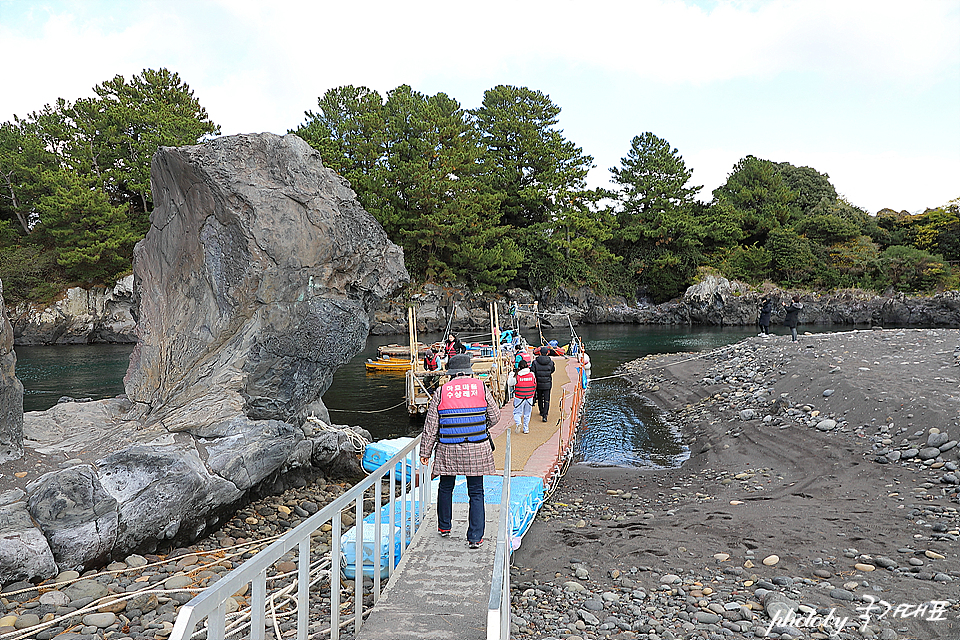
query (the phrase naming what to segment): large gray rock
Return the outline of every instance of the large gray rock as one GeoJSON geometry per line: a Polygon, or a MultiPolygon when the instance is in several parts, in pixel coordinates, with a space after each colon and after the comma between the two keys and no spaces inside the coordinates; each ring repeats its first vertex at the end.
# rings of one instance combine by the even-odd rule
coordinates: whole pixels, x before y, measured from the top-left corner
{"type": "Polygon", "coordinates": [[[195,147],[159,150],[152,168],[155,209],[148,234],[134,252],[134,283],[139,340],[124,382],[128,396],[92,402],[59,404],[48,411],[28,414],[23,426],[25,443],[37,454],[90,462],[48,473],[26,487],[30,511],[47,538],[34,528],[19,495],[4,493],[7,510],[21,510],[17,534],[4,543],[12,549],[0,558],[0,575],[38,577],[50,567],[18,568],[23,548],[9,541],[36,532],[52,565],[54,556],[63,568],[92,568],[110,557],[194,540],[214,527],[249,494],[283,489],[284,473],[293,472],[292,482],[316,472],[360,471],[353,440],[336,429],[317,431],[306,422],[327,416],[320,399],[336,370],[363,348],[376,305],[408,279],[400,249],[388,241],[382,227],[360,207],[345,180],[321,166],[318,155],[298,137],[266,134],[223,138],[195,147]]]}
{"type": "Polygon", "coordinates": [[[200,445],[206,450],[206,466],[214,473],[229,481],[240,490],[245,490],[255,485],[285,464],[304,438],[302,430],[287,423],[274,420],[252,421],[245,417],[237,417],[196,434],[204,438],[217,437],[212,443],[200,445]]]}
{"type": "Polygon", "coordinates": [[[15,375],[16,357],[13,347],[13,330],[4,308],[2,282],[0,282],[0,463],[21,458],[23,454],[23,387],[15,375]]]}
{"type": "Polygon", "coordinates": [[[234,504],[244,494],[236,485],[210,472],[204,464],[192,439],[181,435],[178,442],[168,445],[138,445],[110,455],[98,461],[99,479],[106,492],[120,505],[115,554],[125,554],[138,549],[154,547],[159,541],[176,539],[193,540],[208,528],[208,520],[217,510],[234,504]]]}
{"type": "Polygon", "coordinates": [[[136,324],[133,306],[133,276],[127,276],[111,287],[69,288],[61,298],[49,305],[25,303],[12,308],[11,317],[16,345],[112,343],[136,343],[136,324]]]}
{"type": "Polygon", "coordinates": [[[400,249],[388,240],[382,227],[360,206],[346,181],[321,165],[319,154],[297,136],[263,134],[222,137],[198,146],[161,149],[154,157],[151,174],[155,204],[149,232],[134,250],[135,291],[139,301],[139,340],[125,379],[125,390],[147,423],[162,422],[168,430],[189,430],[221,422],[240,414],[253,418],[298,422],[310,413],[325,413],[320,398],[332,380],[333,373],[363,347],[376,306],[408,279],[400,249]]]}
{"type": "Polygon", "coordinates": [[[70,468],[46,474],[29,484],[27,489],[30,495],[28,503],[30,513],[44,532],[60,570],[81,569],[87,566],[99,566],[107,561],[116,542],[118,522],[118,502],[104,490],[94,470],[89,465],[79,465],[70,468]]]}
{"type": "Polygon", "coordinates": [[[27,580],[37,578],[47,578],[57,574],[57,567],[52,552],[42,531],[33,524],[25,502],[20,501],[0,507],[0,586],[19,580],[27,580]]]}

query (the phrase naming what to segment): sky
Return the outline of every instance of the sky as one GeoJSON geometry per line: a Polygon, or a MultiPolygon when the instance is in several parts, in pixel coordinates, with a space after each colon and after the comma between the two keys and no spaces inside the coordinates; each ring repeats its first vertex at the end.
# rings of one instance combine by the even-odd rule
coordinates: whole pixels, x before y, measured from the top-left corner
{"type": "Polygon", "coordinates": [[[632,138],[648,131],[668,141],[683,158],[704,201],[725,181],[735,164],[746,155],[813,168],[828,175],[840,195],[872,214],[883,208],[916,213],[960,197],[960,0],[549,0],[486,0],[482,2],[274,0],[0,0],[0,59],[5,60],[0,105],[0,123],[42,108],[45,104],[93,96],[93,87],[120,74],[128,79],[148,68],[176,71],[226,135],[266,131],[282,134],[298,126],[326,90],[351,83],[385,93],[405,83],[423,94],[447,93],[467,109],[479,107],[485,91],[503,83],[543,91],[561,109],[558,128],[595,161],[588,185],[608,187],[609,173],[628,153],[632,138]]]}

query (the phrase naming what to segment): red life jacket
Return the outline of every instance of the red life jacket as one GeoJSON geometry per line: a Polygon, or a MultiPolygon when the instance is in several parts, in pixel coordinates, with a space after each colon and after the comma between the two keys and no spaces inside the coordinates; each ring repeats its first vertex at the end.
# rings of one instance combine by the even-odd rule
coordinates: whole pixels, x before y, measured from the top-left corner
{"type": "Polygon", "coordinates": [[[457,377],[444,384],[441,388],[438,407],[439,425],[439,443],[444,444],[459,444],[465,442],[481,442],[487,440],[489,436],[486,425],[486,412],[487,406],[484,385],[480,379],[469,377],[457,377]]]}
{"type": "Polygon", "coordinates": [[[439,369],[439,363],[437,359],[436,354],[432,353],[424,354],[424,365],[427,370],[433,371],[439,369]]]}
{"type": "Polygon", "coordinates": [[[522,399],[529,399],[534,397],[536,390],[536,378],[534,374],[528,370],[526,373],[518,373],[516,377],[516,383],[514,389],[514,397],[522,399]]]}
{"type": "Polygon", "coordinates": [[[444,349],[445,353],[448,358],[452,356],[457,354],[456,342],[445,342],[444,349]]]}

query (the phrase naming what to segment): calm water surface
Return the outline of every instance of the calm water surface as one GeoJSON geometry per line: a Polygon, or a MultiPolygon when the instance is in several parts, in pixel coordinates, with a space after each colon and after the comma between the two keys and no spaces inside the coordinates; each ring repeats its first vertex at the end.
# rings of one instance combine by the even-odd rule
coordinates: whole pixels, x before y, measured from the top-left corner
{"type": "MultiPolygon", "coordinates": [[[[576,451],[577,462],[642,467],[676,467],[690,454],[678,431],[663,421],[658,411],[621,378],[594,381],[589,387],[586,416],[576,451]]],[[[17,375],[24,385],[24,411],[44,410],[54,405],[61,396],[98,399],[123,394],[122,381],[133,345],[79,345],[65,346],[17,347],[17,375]]],[[[323,398],[335,423],[363,426],[376,439],[417,435],[423,421],[408,417],[404,404],[404,379],[402,374],[367,373],[363,364],[367,358],[375,357],[379,345],[405,342],[405,336],[371,336],[362,352],[338,371],[323,398]]],[[[585,325],[577,329],[592,360],[592,377],[599,378],[613,374],[621,364],[649,354],[700,351],[725,345],[756,333],[752,328],[679,327],[658,327],[631,325],[585,325]]],[[[566,344],[569,340],[569,329],[544,331],[544,338],[566,344]]],[[[443,338],[441,334],[420,336],[421,341],[430,342],[443,338]]]]}

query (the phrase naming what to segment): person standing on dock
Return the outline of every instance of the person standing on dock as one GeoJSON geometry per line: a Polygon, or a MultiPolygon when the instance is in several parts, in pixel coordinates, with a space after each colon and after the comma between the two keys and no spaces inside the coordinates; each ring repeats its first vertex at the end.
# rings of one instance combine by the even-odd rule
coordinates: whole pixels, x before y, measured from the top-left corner
{"type": "Polygon", "coordinates": [[[534,374],[536,381],[536,397],[538,409],[541,416],[542,422],[547,422],[549,412],[552,383],[552,376],[555,370],[555,364],[546,349],[541,349],[531,365],[530,370],[534,374]]]}
{"type": "Polygon", "coordinates": [[[537,389],[537,382],[526,361],[523,361],[515,375],[516,380],[514,388],[513,409],[514,422],[523,433],[529,433],[529,422],[532,411],[533,399],[537,389]]]}
{"type": "Polygon", "coordinates": [[[447,371],[451,377],[432,397],[426,414],[420,449],[421,464],[428,465],[431,457],[436,454],[433,473],[440,476],[437,498],[438,531],[441,537],[450,537],[452,520],[452,497],[457,474],[466,476],[469,503],[467,541],[471,549],[479,548],[482,542],[485,528],[485,516],[483,476],[497,474],[492,453],[493,445],[488,428],[500,420],[500,408],[485,384],[473,375],[470,355],[456,354],[447,362],[447,371]]]}
{"type": "Polygon", "coordinates": [[[456,335],[451,333],[448,337],[443,347],[444,354],[448,359],[458,354],[462,354],[466,353],[466,348],[456,335]]]}

